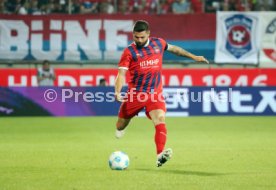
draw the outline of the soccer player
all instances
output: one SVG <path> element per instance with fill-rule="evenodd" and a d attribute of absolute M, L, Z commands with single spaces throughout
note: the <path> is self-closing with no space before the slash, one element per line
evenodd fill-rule
<path fill-rule="evenodd" d="M 170 159 L 172 155 L 172 149 L 164 149 L 166 142 L 166 137 L 167 133 L 165 121 L 166 105 L 162 93 L 162 81 L 161 76 L 163 52 L 168 51 L 177 55 L 190 58 L 196 61 L 208 63 L 208 61 L 202 56 L 197 56 L 192 54 L 177 46 L 169 44 L 162 38 L 158 38 L 150 37 L 150 32 L 149 25 L 146 21 L 140 20 L 135 22 L 133 29 L 133 38 L 134 42 L 127 47 L 123 52 L 119 64 L 118 72 L 115 83 L 115 97 L 117 101 L 122 102 L 119 111 L 115 135 L 117 138 L 121 138 L 125 133 L 125 129 L 132 118 L 145 108 L 147 117 L 151 119 L 155 128 L 155 140 L 157 156 L 157 166 L 160 167 Z M 128 82 L 128 89 L 126 97 L 121 95 L 121 90 L 124 83 L 127 71 L 129 72 L 130 78 Z"/>

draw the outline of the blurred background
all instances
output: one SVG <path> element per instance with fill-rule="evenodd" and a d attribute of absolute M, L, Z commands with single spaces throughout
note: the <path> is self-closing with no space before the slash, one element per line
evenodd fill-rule
<path fill-rule="evenodd" d="M 195 92 L 202 92 L 205 86 L 209 88 L 213 87 L 238 88 L 237 94 L 249 91 L 237 102 L 233 103 L 239 109 L 233 109 L 229 102 L 227 111 L 222 111 L 221 103 L 212 103 L 210 112 L 205 112 L 204 104 L 192 106 L 191 102 L 184 106 L 179 102 L 167 102 L 168 107 L 172 109 L 172 113 L 186 112 L 184 115 L 225 114 L 235 115 L 243 114 L 248 115 L 269 114 L 275 115 L 275 102 L 268 99 L 263 100 L 264 96 L 258 90 L 267 88 L 269 95 L 271 88 L 275 89 L 276 81 L 275 76 L 276 68 L 276 5 L 275 0 L 97 0 L 1 0 L 0 9 L 0 84 L 1 88 L 0 105 L 1 115 L 87 115 L 116 115 L 118 104 L 113 102 L 114 111 L 104 110 L 112 104 L 83 103 L 83 108 L 79 106 L 79 112 L 66 111 L 68 106 L 74 109 L 75 105 L 68 102 L 59 102 L 60 111 L 52 104 L 44 100 L 44 92 L 47 87 L 55 87 L 59 93 L 62 87 L 79 87 L 83 92 L 88 91 L 96 92 L 100 90 L 112 91 L 117 71 L 117 65 L 123 49 L 132 42 L 132 27 L 135 21 L 141 19 L 146 20 L 150 23 L 151 36 L 163 38 L 169 43 L 180 46 L 193 54 L 205 56 L 211 64 L 196 63 L 189 59 L 178 57 L 166 52 L 164 56 L 162 79 L 165 86 L 173 88 L 190 88 L 203 87 Z M 264 109 L 256 113 L 255 109 L 261 101 L 271 102 L 263 104 Z M 19 107 L 24 102 L 22 98 L 34 105 Z M 37 106 L 42 112 L 32 111 L 32 106 Z M 271 99 L 275 100 L 275 96 L 271 95 Z"/>
<path fill-rule="evenodd" d="M 0 0 L 0 190 L 64 190 L 119 189 L 169 189 L 205 189 L 276 190 L 276 185 L 276 140 L 275 136 L 276 92 L 276 0 L 31 0 Z M 115 125 L 120 104 L 114 101 L 114 83 L 118 70 L 117 65 L 123 50 L 132 42 L 132 27 L 135 21 L 141 19 L 149 21 L 152 37 L 160 37 L 195 54 L 205 56 L 211 64 L 197 63 L 189 59 L 174 56 L 168 52 L 164 53 L 162 77 L 167 108 L 166 121 L 168 132 L 168 141 L 165 147 L 171 147 L 174 152 L 173 158 L 163 168 L 156 168 L 156 157 L 154 141 L 154 129 L 150 120 L 136 116 L 131 123 L 124 138 L 118 140 L 114 137 Z M 119 172 L 111 171 L 108 165 L 108 157 L 116 150 L 126 151 L 130 158 L 130 166 L 127 171 Z M 143 110 L 138 116 L 146 116 Z"/>

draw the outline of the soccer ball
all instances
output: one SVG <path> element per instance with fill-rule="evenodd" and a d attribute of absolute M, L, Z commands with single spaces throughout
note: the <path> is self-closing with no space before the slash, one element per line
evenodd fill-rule
<path fill-rule="evenodd" d="M 129 158 L 127 154 L 121 151 L 118 151 L 114 152 L 110 155 L 109 160 L 109 165 L 112 170 L 124 170 L 128 168 L 129 164 Z"/>

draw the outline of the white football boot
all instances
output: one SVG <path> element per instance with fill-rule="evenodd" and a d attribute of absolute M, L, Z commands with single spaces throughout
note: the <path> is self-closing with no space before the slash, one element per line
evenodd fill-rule
<path fill-rule="evenodd" d="M 157 163 L 156 161 L 157 167 L 160 167 L 168 161 L 172 156 L 173 152 L 171 148 L 167 148 L 169 149 L 163 150 L 159 155 L 158 153 L 157 159 Z"/>
<path fill-rule="evenodd" d="M 118 139 L 122 138 L 124 135 L 125 134 L 125 130 L 120 130 L 116 129 L 115 133 L 115 137 Z"/>

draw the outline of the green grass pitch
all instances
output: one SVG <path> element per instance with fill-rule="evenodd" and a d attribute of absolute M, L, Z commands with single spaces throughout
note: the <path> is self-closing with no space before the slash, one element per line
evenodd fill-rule
<path fill-rule="evenodd" d="M 143 118 L 134 118 L 129 127 L 124 138 L 117 140 L 114 136 L 115 117 L 83 117 L 69 118 L 35 117 L 19 118 L 0 118 L 0 190 L 117 190 L 121 189 L 128 190 L 181 190 L 185 189 L 202 190 L 228 189 L 249 190 L 260 189 L 269 190 L 276 189 L 276 117 L 200 117 L 178 118 L 167 118 L 168 137 L 167 146 L 172 148 L 174 152 L 172 159 L 160 169 L 155 166 L 156 160 L 154 138 L 154 129 L 150 120 Z M 108 168 L 108 155 L 117 150 L 125 151 L 130 156 L 130 167 L 124 171 L 113 171 Z"/>

